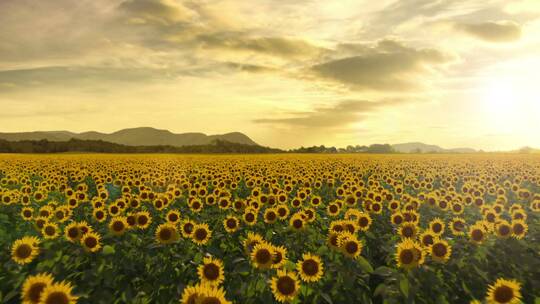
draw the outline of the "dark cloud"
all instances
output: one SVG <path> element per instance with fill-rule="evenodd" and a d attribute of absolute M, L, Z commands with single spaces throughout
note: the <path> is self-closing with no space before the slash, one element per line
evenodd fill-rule
<path fill-rule="evenodd" d="M 263 73 L 274 72 L 277 70 L 274 68 L 270 67 L 261 65 L 233 62 L 227 62 L 226 65 L 231 68 L 235 70 L 252 73 Z"/>
<path fill-rule="evenodd" d="M 320 107 L 316 108 L 311 112 L 292 112 L 287 114 L 294 116 L 287 118 L 265 118 L 253 120 L 255 123 L 264 124 L 285 125 L 295 127 L 322 128 L 339 128 L 361 120 L 364 115 L 377 109 L 386 106 L 403 102 L 400 100 L 390 100 L 375 102 L 363 100 L 345 100 L 339 102 L 332 107 Z"/>
<path fill-rule="evenodd" d="M 449 56 L 436 49 L 419 49 L 411 48 L 392 40 L 383 40 L 373 46 L 362 44 L 351 44 L 341 45 L 335 52 L 339 54 L 346 54 L 347 57 L 334 59 L 311 67 L 311 72 L 320 77 L 341 83 L 355 90 L 382 90 L 389 91 L 414 89 L 420 85 L 418 77 L 430 71 L 430 67 L 435 67 L 451 60 Z"/>
<path fill-rule="evenodd" d="M 489 21 L 491 22 L 473 23 L 456 23 L 455 28 L 468 34 L 474 37 L 485 41 L 497 43 L 511 42 L 519 40 L 521 37 L 521 26 L 515 22 L 509 21 L 501 21 L 495 22 Z"/>

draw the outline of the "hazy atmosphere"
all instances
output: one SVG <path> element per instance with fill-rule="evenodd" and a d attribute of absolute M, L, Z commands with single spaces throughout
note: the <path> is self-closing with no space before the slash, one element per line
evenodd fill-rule
<path fill-rule="evenodd" d="M 540 1 L 472 1 L 466 0 L 352 1 L 244 1 L 104 0 L 56 1 L 0 0 L 0 97 L 2 132 L 61 130 L 112 132 L 124 128 L 149 126 L 174 132 L 203 132 L 207 135 L 241 131 L 259 144 L 279 148 L 287 148 L 320 144 L 340 146 L 362 144 L 419 141 L 450 148 L 461 147 L 490 150 L 509 150 L 527 146 L 540 147 L 540 105 L 536 88 L 540 77 Z"/>

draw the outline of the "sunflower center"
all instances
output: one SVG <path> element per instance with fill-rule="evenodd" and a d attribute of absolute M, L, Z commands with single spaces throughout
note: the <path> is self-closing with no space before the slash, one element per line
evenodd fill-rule
<path fill-rule="evenodd" d="M 404 264 L 411 264 L 414 260 L 414 255 L 412 251 L 407 249 L 405 250 L 403 250 L 400 254 L 400 261 Z"/>
<path fill-rule="evenodd" d="M 213 281 L 218 279 L 219 275 L 219 268 L 216 264 L 212 263 L 211 263 L 204 266 L 204 271 L 203 269 L 204 277 L 207 278 L 209 280 Z"/>
<path fill-rule="evenodd" d="M 172 229 L 164 228 L 166 229 L 162 229 L 159 234 L 160 239 L 165 240 L 169 240 L 171 239 L 173 234 L 171 230 Z"/>
<path fill-rule="evenodd" d="M 441 231 L 442 227 L 441 224 L 437 223 L 436 223 L 432 226 L 432 230 L 437 233 Z"/>
<path fill-rule="evenodd" d="M 27 217 L 31 217 L 32 216 L 32 212 L 28 210 L 25 210 L 24 212 L 24 216 Z"/>
<path fill-rule="evenodd" d="M 276 214 L 273 212 L 268 212 L 266 218 L 271 221 L 272 221 L 276 219 Z"/>
<path fill-rule="evenodd" d="M 277 264 L 281 262 L 283 258 L 282 254 L 280 253 L 282 252 L 276 251 L 274 255 L 273 260 L 272 260 L 274 264 Z"/>
<path fill-rule="evenodd" d="M 19 245 L 16 251 L 16 256 L 23 259 L 27 258 L 31 255 L 32 251 L 32 249 L 30 245 L 26 244 Z"/>
<path fill-rule="evenodd" d="M 303 224 L 302 220 L 298 219 L 297 219 L 293 221 L 293 227 L 297 229 L 300 229 L 303 225 Z"/>
<path fill-rule="evenodd" d="M 524 227 L 520 224 L 515 224 L 513 228 L 514 233 L 519 235 L 520 233 L 521 235 L 524 231 Z"/>
<path fill-rule="evenodd" d="M 87 237 L 84 242 L 85 246 L 89 248 L 93 248 L 97 246 L 97 239 L 93 237 Z"/>
<path fill-rule="evenodd" d="M 318 264 L 315 260 L 310 259 L 303 262 L 302 267 L 303 272 L 307 274 L 309 276 L 313 276 L 317 274 L 319 269 L 319 265 Z"/>
<path fill-rule="evenodd" d="M 269 251 L 265 249 L 260 249 L 262 250 L 258 250 L 255 257 L 256 257 L 256 261 L 260 264 L 266 264 L 271 261 L 272 256 L 271 255 Z"/>
<path fill-rule="evenodd" d="M 71 238 L 77 238 L 79 233 L 79 229 L 77 227 L 73 227 L 68 230 L 68 236 Z"/>
<path fill-rule="evenodd" d="M 30 286 L 28 293 L 28 296 L 33 303 L 38 303 L 42 292 L 46 286 L 46 284 L 42 282 L 37 282 Z"/>
<path fill-rule="evenodd" d="M 433 245 L 433 250 L 434 254 L 438 257 L 442 257 L 446 255 L 447 251 L 447 249 L 445 245 L 441 243 L 438 243 Z"/>
<path fill-rule="evenodd" d="M 137 219 L 138 224 L 142 226 L 143 226 L 148 222 L 148 218 L 145 216 L 139 216 Z"/>
<path fill-rule="evenodd" d="M 173 213 L 174 214 L 170 214 L 169 216 L 169 220 L 173 222 L 176 222 L 178 220 L 178 216 L 177 215 Z"/>
<path fill-rule="evenodd" d="M 361 217 L 358 222 L 361 227 L 366 227 L 368 225 L 369 221 L 366 217 Z"/>
<path fill-rule="evenodd" d="M 47 304 L 69 304 L 70 301 L 69 300 L 68 296 L 63 292 L 52 292 L 52 293 L 48 295 L 44 303 Z"/>
<path fill-rule="evenodd" d="M 424 235 L 423 241 L 424 245 L 429 245 L 433 244 L 433 237 L 430 235 L 426 235 L 425 237 Z"/>
<path fill-rule="evenodd" d="M 45 233 L 50 236 L 54 235 L 56 231 L 54 227 L 50 226 L 46 226 L 48 227 L 45 227 Z"/>
<path fill-rule="evenodd" d="M 294 293 L 296 288 L 294 280 L 288 276 L 283 276 L 278 279 L 277 286 L 278 291 L 282 294 L 287 295 L 285 296 L 290 295 Z"/>
<path fill-rule="evenodd" d="M 120 231 L 124 230 L 124 226 L 123 222 L 119 221 L 117 221 L 113 223 L 112 227 L 114 231 Z"/>
<path fill-rule="evenodd" d="M 503 285 L 503 286 L 498 287 L 495 291 L 494 296 L 495 300 L 500 303 L 508 303 L 514 296 L 512 288 Z"/>
<path fill-rule="evenodd" d="M 205 297 L 201 302 L 201 304 L 221 304 L 221 300 L 219 298 L 215 297 Z"/>
<path fill-rule="evenodd" d="M 331 205 L 329 208 L 330 212 L 332 213 L 336 213 L 338 211 L 338 207 L 334 205 Z"/>
<path fill-rule="evenodd" d="M 249 214 L 246 214 L 246 220 L 249 222 L 253 222 L 255 220 L 255 216 L 251 213 L 247 213 Z"/>
<path fill-rule="evenodd" d="M 352 241 L 348 241 L 345 246 L 345 251 L 346 249 L 347 253 L 352 254 L 356 253 L 358 250 L 358 244 L 356 242 Z"/>
<path fill-rule="evenodd" d="M 478 241 L 482 240 L 483 238 L 483 232 L 478 229 L 477 230 L 473 230 L 472 235 L 473 240 Z"/>
<path fill-rule="evenodd" d="M 282 208 L 278 209 L 278 212 L 279 216 L 284 217 L 286 215 L 287 211 L 285 208 Z"/>
<path fill-rule="evenodd" d="M 412 237 L 414 232 L 414 230 L 410 227 L 408 226 L 403 228 L 403 235 L 406 237 Z"/>
<path fill-rule="evenodd" d="M 228 228 L 232 228 L 231 229 L 236 227 L 236 221 L 233 219 L 228 219 L 226 223 Z"/>
<path fill-rule="evenodd" d="M 203 240 L 207 237 L 208 233 L 207 234 L 206 230 L 202 229 L 197 229 L 195 232 L 195 236 L 197 240 Z"/>
<path fill-rule="evenodd" d="M 500 234 L 503 235 L 508 235 L 510 232 L 510 228 L 506 225 L 502 225 L 499 229 Z"/>

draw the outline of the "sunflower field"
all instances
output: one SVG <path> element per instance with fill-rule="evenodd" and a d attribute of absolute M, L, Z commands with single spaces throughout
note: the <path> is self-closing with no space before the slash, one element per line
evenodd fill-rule
<path fill-rule="evenodd" d="M 185 303 L 189 304 L 262 303 L 540 303 L 540 156 L 512 154 L 420 155 L 154 155 L 77 154 L 73 155 L 0 155 L 0 302 L 46 304 L 93 303 Z"/>

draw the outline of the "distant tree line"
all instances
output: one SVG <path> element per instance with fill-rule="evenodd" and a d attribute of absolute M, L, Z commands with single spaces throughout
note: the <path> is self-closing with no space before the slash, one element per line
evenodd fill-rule
<path fill-rule="evenodd" d="M 350 145 L 345 148 L 327 147 L 323 145 L 319 146 L 306 147 L 302 147 L 298 149 L 289 150 L 289 152 L 294 153 L 396 153 L 392 146 L 388 144 L 374 144 L 367 146 L 362 146 L 358 145 L 354 146 Z"/>
<path fill-rule="evenodd" d="M 54 141 L 42 140 L 36 141 L 32 140 L 12 141 L 0 140 L 0 153 L 58 153 L 81 152 L 108 153 L 277 153 L 284 152 L 281 150 L 255 145 L 240 144 L 221 140 L 214 140 L 211 144 L 176 147 L 174 146 L 130 146 L 112 143 L 100 140 L 86 140 L 72 139 L 68 141 Z"/>

